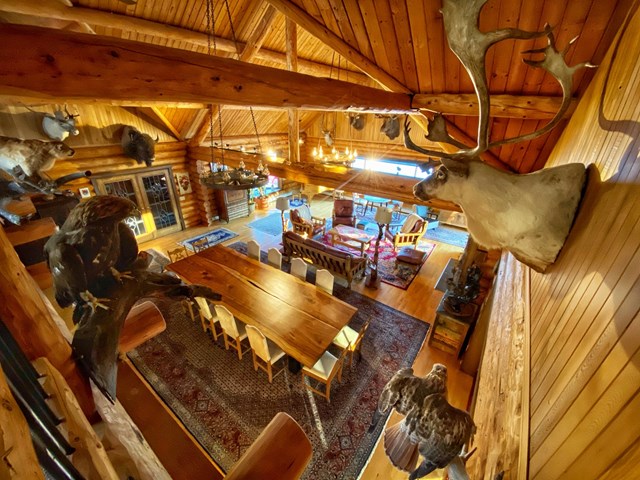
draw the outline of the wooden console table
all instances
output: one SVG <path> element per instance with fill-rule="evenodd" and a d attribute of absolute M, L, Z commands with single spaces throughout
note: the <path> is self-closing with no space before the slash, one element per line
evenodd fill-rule
<path fill-rule="evenodd" d="M 454 354 L 458 357 L 465 343 L 470 328 L 475 322 L 478 310 L 478 306 L 474 304 L 467 304 L 471 310 L 470 315 L 462 316 L 456 315 L 446 310 L 444 304 L 446 298 L 449 294 L 445 293 L 438 306 L 432 328 L 430 329 L 428 343 L 433 347 L 448 353 Z"/>

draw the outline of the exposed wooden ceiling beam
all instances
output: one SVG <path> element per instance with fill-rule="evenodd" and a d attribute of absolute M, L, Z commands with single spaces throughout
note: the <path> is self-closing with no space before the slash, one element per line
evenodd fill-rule
<path fill-rule="evenodd" d="M 48 19 L 55 19 L 87 23 L 92 25 L 109 28 L 115 28 L 125 31 L 153 37 L 169 39 L 203 47 L 207 47 L 208 37 L 206 33 L 199 32 L 126 15 L 102 11 L 84 7 L 67 7 L 56 1 L 46 0 L 22 0 L 18 2 L 11 0 L 0 0 L 0 11 L 36 16 Z M 300 72 L 321 77 L 330 77 L 332 66 L 300 58 L 299 62 Z M 273 62 L 284 67 L 286 63 L 286 53 L 261 48 L 254 57 L 258 60 Z M 232 40 L 215 36 L 217 51 L 237 54 L 236 45 Z M 365 75 L 349 71 L 349 79 L 354 83 L 367 83 L 370 79 Z M 244 42 L 238 42 L 237 47 L 241 52 L 245 46 Z"/>
<path fill-rule="evenodd" d="M 491 94 L 490 116 L 495 117 L 542 120 L 553 118 L 558 111 L 562 102 L 562 97 L 519 95 Z M 478 103 L 476 94 L 464 94 L 440 93 L 438 94 L 415 94 L 412 99 L 412 107 L 451 115 L 478 116 Z M 570 117 L 575 109 L 577 102 L 574 98 L 571 108 L 566 112 L 566 117 Z"/>
<path fill-rule="evenodd" d="M 273 21 L 277 12 L 272 6 L 268 6 L 260 18 L 256 23 L 251 33 L 247 42 L 238 56 L 238 60 L 245 62 L 249 62 L 259 51 Z M 192 145 L 199 145 L 207 136 L 207 134 L 211 135 L 209 117 L 214 117 L 218 115 L 220 111 L 220 105 L 216 105 L 203 120 L 194 136 L 189 143 Z"/>
<path fill-rule="evenodd" d="M 344 57 L 385 88 L 394 92 L 413 93 L 407 87 L 348 44 L 341 38 L 295 4 L 289 0 L 266 0 L 280 10 L 286 16 Z M 480 156 L 484 161 L 500 168 L 510 170 L 508 166 L 490 152 L 486 151 Z M 412 119 L 427 133 L 427 118 L 420 112 L 412 114 Z M 449 129 L 451 136 L 463 142 L 468 141 L 468 136 L 452 125 Z M 448 150 L 452 145 L 442 144 L 443 149 Z"/>
<path fill-rule="evenodd" d="M 205 108 L 197 111 L 189 124 L 184 127 L 182 132 L 182 138 L 188 139 L 192 138 L 197 132 L 200 126 L 208 114 L 208 110 Z"/>
<path fill-rule="evenodd" d="M 299 111 L 296 109 L 288 109 L 288 129 L 289 161 L 294 163 L 300 161 L 299 127 Z M 285 29 L 287 64 L 287 70 L 297 72 L 298 64 L 297 31 L 297 25 L 290 18 L 286 18 L 285 25 Z"/>
<path fill-rule="evenodd" d="M 62 98 L 69 102 L 79 99 L 114 100 L 132 99 L 136 101 L 201 102 L 216 104 L 259 105 L 276 107 L 327 110 L 356 110 L 367 111 L 383 109 L 400 113 L 410 111 L 410 97 L 404 94 L 389 92 L 336 80 L 309 76 L 222 58 L 108 37 L 77 34 L 41 28 L 12 25 L 0 25 L 0 63 L 13 68 L 0 70 L 0 95 L 20 95 L 34 97 Z"/>
<path fill-rule="evenodd" d="M 148 109 L 150 114 L 163 124 L 171 133 L 178 141 L 184 141 L 180 133 L 167 118 L 157 106 L 153 106 Z"/>
<path fill-rule="evenodd" d="M 301 8 L 289 0 L 266 0 L 301 27 L 330 47 L 385 88 L 398 92 L 410 93 L 409 89 L 384 70 L 377 66 L 375 62 L 369 59 L 354 48 L 349 45 L 342 39 L 325 26 L 320 23 L 314 18 Z"/>
<path fill-rule="evenodd" d="M 155 100 L 136 101 L 131 99 L 125 99 L 113 100 L 89 98 L 76 98 L 73 103 L 85 105 L 106 105 L 120 107 L 138 107 L 142 108 L 147 107 L 184 108 L 198 109 L 207 107 L 203 102 L 177 102 L 165 101 L 161 99 Z M 56 102 L 59 99 L 43 94 L 26 95 L 10 94 L 0 94 L 0 104 L 7 105 L 21 105 L 26 104 L 30 106 L 49 105 Z"/>
<path fill-rule="evenodd" d="M 262 158 L 263 162 L 267 164 L 272 175 L 302 183 L 344 189 L 349 191 L 388 198 L 414 204 L 416 203 L 429 205 L 435 208 L 457 211 L 461 211 L 458 205 L 452 203 L 435 199 L 427 202 L 416 199 L 413 194 L 413 187 L 416 183 L 416 179 L 366 170 L 357 170 L 334 166 L 329 167 L 317 164 L 300 163 L 288 165 L 270 161 L 266 155 L 245 154 L 225 149 L 225 163 L 229 166 L 234 167 L 238 166 L 240 160 L 244 161 L 247 168 L 256 169 L 258 158 Z M 208 162 L 210 158 L 210 150 L 206 147 L 189 147 L 189 158 Z"/>

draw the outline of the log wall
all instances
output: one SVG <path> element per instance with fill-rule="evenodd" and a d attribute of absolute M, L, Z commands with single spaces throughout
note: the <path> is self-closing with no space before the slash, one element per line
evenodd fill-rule
<path fill-rule="evenodd" d="M 530 479 L 576 478 L 585 479 L 620 478 L 640 478 L 640 465 L 637 461 L 640 427 L 637 418 L 640 407 L 640 162 L 639 158 L 640 110 L 637 105 L 640 94 L 640 12 L 636 9 L 628 19 L 549 159 L 551 165 L 578 162 L 595 165 L 603 183 L 592 177 L 572 232 L 556 264 L 544 275 L 532 273 L 531 302 L 531 360 Z"/>

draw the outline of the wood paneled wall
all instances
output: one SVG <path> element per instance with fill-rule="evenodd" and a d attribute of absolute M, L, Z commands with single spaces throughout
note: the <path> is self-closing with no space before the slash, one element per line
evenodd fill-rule
<path fill-rule="evenodd" d="M 595 165 L 603 182 L 592 175 L 575 224 L 557 262 L 543 275 L 532 272 L 531 293 L 531 356 L 530 479 L 567 479 L 640 478 L 639 448 L 640 432 L 640 253 L 640 110 L 638 100 L 640 96 L 640 13 L 636 5 L 624 26 L 549 159 L 550 165 L 578 162 Z"/>

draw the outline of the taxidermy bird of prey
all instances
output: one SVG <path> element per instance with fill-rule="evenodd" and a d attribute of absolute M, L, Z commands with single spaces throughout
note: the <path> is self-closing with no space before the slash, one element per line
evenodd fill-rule
<path fill-rule="evenodd" d="M 373 417 L 369 430 L 369 432 L 373 431 L 383 414 L 393 408 L 401 414 L 406 415 L 416 406 L 420 406 L 425 398 L 429 395 L 437 393 L 441 393 L 446 395 L 447 373 L 447 369 L 444 365 L 437 363 L 433 365 L 432 369 L 424 378 L 415 376 L 412 368 L 405 368 L 398 371 L 389 381 L 385 386 L 378 401 L 378 408 Z"/>
<path fill-rule="evenodd" d="M 120 278 L 119 272 L 127 269 L 136 259 L 138 252 L 137 242 L 132 231 L 122 220 L 138 212 L 136 205 L 128 199 L 114 196 L 95 196 L 74 208 L 59 231 L 52 235 L 45 245 L 44 249 L 49 268 L 52 273 L 56 300 L 61 307 L 67 307 L 74 303 L 81 305 L 85 304 L 93 308 L 108 308 L 95 298 L 93 291 L 100 279 L 105 276 Z"/>
<path fill-rule="evenodd" d="M 459 455 L 475 430 L 475 425 L 470 415 L 465 411 L 456 408 L 450 405 L 443 394 L 433 394 L 427 396 L 421 405 L 415 405 L 405 419 L 405 423 L 408 427 L 408 433 L 418 440 L 418 449 L 424 460 L 410 475 L 410 480 L 421 478 L 438 468 L 443 468 L 454 462 L 461 465 L 463 473 L 462 478 L 468 478 Z"/>

